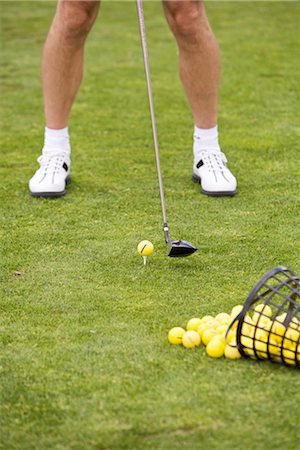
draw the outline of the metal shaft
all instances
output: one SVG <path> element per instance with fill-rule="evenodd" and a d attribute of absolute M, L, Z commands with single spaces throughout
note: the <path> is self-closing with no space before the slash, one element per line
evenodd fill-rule
<path fill-rule="evenodd" d="M 150 111 L 154 144 L 159 187 L 161 203 L 162 212 L 164 224 L 164 229 L 165 241 L 168 243 L 170 239 L 169 238 L 167 221 L 165 204 L 163 186 L 160 164 L 159 150 L 158 143 L 154 110 L 154 106 L 152 94 L 151 80 L 150 75 L 150 70 L 147 46 L 146 39 L 146 33 L 145 28 L 143 7 L 142 0 L 136 0 L 140 32 L 143 55 L 144 64 L 147 86 L 148 95 Z"/>

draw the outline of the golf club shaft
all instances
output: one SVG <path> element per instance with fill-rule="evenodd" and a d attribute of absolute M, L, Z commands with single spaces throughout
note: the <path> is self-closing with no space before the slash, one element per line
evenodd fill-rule
<path fill-rule="evenodd" d="M 148 53 L 146 41 L 146 35 L 144 19 L 143 7 L 142 0 L 136 0 L 137 6 L 138 17 L 140 32 L 143 55 L 144 64 L 147 86 L 152 128 L 157 170 L 161 203 L 163 219 L 164 223 L 164 232 L 165 240 L 168 244 L 169 238 L 167 221 L 165 204 L 163 186 L 160 164 L 159 150 L 158 143 L 154 110 L 154 106 L 153 102 L 149 62 Z"/>

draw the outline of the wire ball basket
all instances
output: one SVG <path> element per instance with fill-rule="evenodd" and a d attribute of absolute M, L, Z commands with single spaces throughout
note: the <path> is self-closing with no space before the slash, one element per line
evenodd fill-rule
<path fill-rule="evenodd" d="M 300 368 L 300 288 L 299 277 L 289 269 L 285 267 L 276 267 L 265 274 L 253 288 L 244 303 L 243 308 L 231 324 L 229 330 L 236 327 L 236 346 L 243 357 L 261 360 L 266 360 L 292 367 Z"/>

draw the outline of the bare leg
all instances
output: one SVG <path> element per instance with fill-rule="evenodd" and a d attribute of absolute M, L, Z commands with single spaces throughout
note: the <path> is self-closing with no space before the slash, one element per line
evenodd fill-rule
<path fill-rule="evenodd" d="M 66 193 L 66 187 L 70 179 L 70 144 L 67 126 L 71 108 L 82 79 L 84 46 L 85 40 L 96 18 L 99 7 L 99 1 L 87 0 L 73 1 L 59 0 L 55 16 L 45 44 L 42 61 L 42 77 L 46 123 L 44 144 L 42 155 L 38 160 L 40 167 L 29 181 L 29 187 L 31 195 L 37 197 L 60 197 Z"/>
<path fill-rule="evenodd" d="M 75 97 L 80 85 L 83 74 L 83 62 L 84 46 L 85 40 L 96 18 L 99 8 L 99 1 L 93 1 L 89 0 L 81 1 L 77 1 L 59 0 L 56 13 L 45 44 L 42 61 L 42 77 L 46 123 L 46 127 L 54 129 L 61 129 L 67 126 L 69 114 Z"/>
<path fill-rule="evenodd" d="M 167 20 L 177 42 L 179 50 L 179 65 L 180 75 L 195 121 L 193 152 L 194 154 L 193 181 L 201 184 L 201 190 L 204 194 L 214 196 L 233 196 L 236 192 L 236 180 L 226 165 L 226 157 L 220 150 L 218 140 L 217 119 L 218 91 L 220 75 L 220 55 L 218 45 L 209 24 L 202 0 L 162 0 Z"/>
<path fill-rule="evenodd" d="M 195 124 L 201 128 L 213 128 L 217 123 L 218 90 L 220 74 L 220 57 L 218 45 L 209 24 L 202 0 L 163 0 L 163 4 L 166 17 L 170 27 L 176 39 L 179 49 L 179 67 L 180 75 L 194 118 Z"/>

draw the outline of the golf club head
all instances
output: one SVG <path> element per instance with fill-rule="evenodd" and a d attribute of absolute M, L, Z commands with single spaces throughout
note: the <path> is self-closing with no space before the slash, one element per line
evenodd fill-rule
<path fill-rule="evenodd" d="M 190 243 L 186 241 L 180 240 L 174 240 L 169 242 L 170 247 L 168 252 L 168 256 L 173 257 L 183 257 L 188 256 L 192 254 L 196 251 L 197 251 L 197 248 Z"/>

